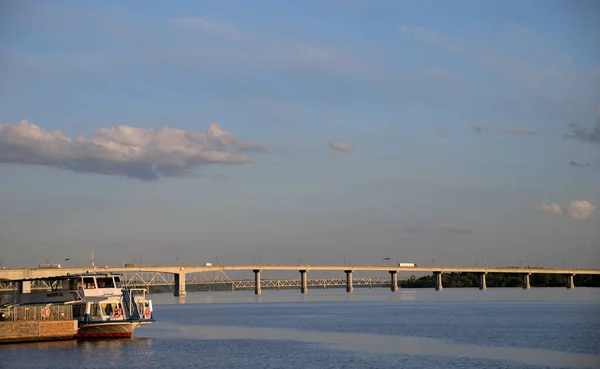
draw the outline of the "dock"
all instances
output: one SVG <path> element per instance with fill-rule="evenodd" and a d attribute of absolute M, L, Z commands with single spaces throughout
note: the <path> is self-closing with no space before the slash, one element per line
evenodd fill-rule
<path fill-rule="evenodd" d="M 14 343 L 43 341 L 66 340 L 74 339 L 78 329 L 78 322 L 72 319 L 72 307 L 68 305 L 54 305 L 52 306 L 16 306 L 5 308 L 0 308 L 0 344 L 5 343 Z"/>

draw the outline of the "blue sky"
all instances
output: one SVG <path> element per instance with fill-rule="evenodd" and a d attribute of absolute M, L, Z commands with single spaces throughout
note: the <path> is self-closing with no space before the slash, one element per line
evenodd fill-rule
<path fill-rule="evenodd" d="M 597 267 L 599 262 L 600 142 L 600 7 L 596 1 L 486 1 L 434 2 L 337 0 L 321 1 L 206 1 L 3 1 L 0 25 L 0 257 L 8 266 L 33 266 L 44 261 L 71 258 L 73 264 L 85 264 L 91 248 L 105 264 L 144 259 L 144 263 L 202 262 L 221 257 L 228 262 L 294 263 L 301 257 L 312 263 L 381 263 L 384 256 L 423 264 L 472 265 L 486 258 L 490 265 L 517 265 L 520 259 L 547 266 Z"/>

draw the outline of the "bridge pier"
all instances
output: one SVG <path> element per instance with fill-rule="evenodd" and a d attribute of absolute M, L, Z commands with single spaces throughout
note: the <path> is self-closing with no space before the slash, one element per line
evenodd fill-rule
<path fill-rule="evenodd" d="M 346 289 L 347 293 L 352 293 L 353 291 L 353 275 L 352 277 L 353 271 L 351 270 L 347 270 L 345 271 L 346 275 Z"/>
<path fill-rule="evenodd" d="M 441 271 L 439 272 L 434 272 L 434 276 L 436 277 L 436 281 L 435 290 L 437 291 L 441 291 L 443 290 L 442 277 L 443 273 Z"/>
<path fill-rule="evenodd" d="M 262 291 L 261 290 L 261 281 L 260 276 L 261 270 L 253 270 L 253 271 L 255 275 L 255 284 L 254 289 L 255 295 L 261 295 Z"/>
<path fill-rule="evenodd" d="M 486 282 L 486 276 L 487 272 L 485 272 L 480 274 L 480 280 L 479 289 L 481 290 L 485 290 L 487 289 Z"/>
<path fill-rule="evenodd" d="M 572 289 L 575 287 L 574 284 L 574 274 L 570 274 L 565 276 L 566 278 L 566 288 L 571 289 Z"/>
<path fill-rule="evenodd" d="M 389 272 L 391 276 L 391 291 L 394 292 L 398 292 L 398 272 L 396 271 L 389 271 Z"/>
<path fill-rule="evenodd" d="M 175 286 L 174 295 L 177 296 L 185 296 L 186 294 L 186 283 L 185 285 L 186 277 L 186 273 L 184 272 L 182 273 L 175 273 L 174 276 L 174 280 Z"/>
<path fill-rule="evenodd" d="M 523 289 L 528 290 L 531 288 L 530 283 L 530 273 L 524 273 L 522 276 L 523 279 L 522 286 Z"/>
<path fill-rule="evenodd" d="M 32 293 L 31 292 L 31 281 L 20 281 L 18 284 L 18 292 L 22 294 Z"/>
<path fill-rule="evenodd" d="M 301 270 L 299 271 L 301 274 L 301 292 L 302 294 L 306 294 L 308 293 L 307 278 L 307 271 L 305 270 Z"/>

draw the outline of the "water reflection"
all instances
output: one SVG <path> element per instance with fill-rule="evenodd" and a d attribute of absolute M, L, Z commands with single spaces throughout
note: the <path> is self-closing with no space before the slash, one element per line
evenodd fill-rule
<path fill-rule="evenodd" d="M 436 356 L 452 358 L 476 358 L 488 360 L 498 360 L 515 362 L 520 364 L 553 367 L 563 367 L 596 368 L 600 360 L 600 355 L 582 354 L 572 353 L 553 350 L 509 347 L 489 347 L 454 343 L 438 339 L 406 336 L 357 333 L 347 333 L 323 332 L 268 328 L 259 328 L 236 326 L 195 326 L 166 323 L 161 325 L 159 336 L 165 338 L 215 340 L 279 340 L 321 344 L 333 349 L 348 351 L 358 351 L 382 354 L 405 354 L 421 356 Z"/>
<path fill-rule="evenodd" d="M 2 350 L 14 350 L 18 351 L 32 348 L 44 350 L 69 349 L 74 349 L 91 350 L 111 348 L 121 347 L 125 347 L 129 345 L 152 345 L 152 339 L 150 338 L 133 337 L 128 339 L 100 338 L 96 339 L 80 340 L 43 341 L 39 342 L 12 343 L 2 344 Z"/>
<path fill-rule="evenodd" d="M 238 290 L 234 292 L 225 291 L 207 292 L 188 292 L 187 296 L 175 297 L 170 293 L 157 293 L 152 296 L 154 304 L 219 303 L 245 303 L 254 302 L 261 303 L 284 302 L 325 302 L 350 301 L 504 301 L 600 301 L 600 289 L 588 288 L 578 288 L 571 290 L 564 288 L 533 288 L 527 291 L 520 288 L 489 288 L 484 292 L 476 288 L 446 289 L 440 292 L 431 289 L 401 290 L 395 293 L 386 288 L 356 288 L 352 294 L 347 294 L 343 288 L 327 290 L 317 289 L 309 290 L 308 294 L 301 294 L 299 290 L 263 290 L 261 295 L 256 296 L 252 290 Z"/>
<path fill-rule="evenodd" d="M 124 367 L 146 369 L 169 367 L 212 368 L 248 368 L 248 357 L 259 356 L 263 367 L 318 369 L 326 362 L 342 367 L 481 368 L 515 369 L 547 367 L 600 367 L 600 323 L 597 319 L 600 303 L 600 289 L 533 289 L 529 292 L 518 289 L 490 289 L 486 291 L 457 289 L 438 292 L 431 290 L 405 290 L 395 293 L 386 288 L 358 289 L 348 295 L 344 289 L 312 290 L 305 296 L 298 290 L 263 290 L 262 296 L 255 296 L 252 290 L 231 292 L 193 292 L 179 299 L 171 294 L 152 294 L 157 323 L 139 328 L 131 339 L 50 342 L 0 345 L 0 368 L 34 367 L 38 368 L 79 367 L 104 369 Z"/>
<path fill-rule="evenodd" d="M 412 301 L 417 300 L 417 293 L 414 291 L 405 291 L 393 293 L 387 289 L 375 289 L 371 290 L 367 293 L 358 293 L 348 294 L 343 289 L 331 290 L 323 290 L 311 291 L 307 294 L 302 294 L 298 291 L 292 290 L 280 291 L 270 290 L 259 295 L 255 295 L 253 291 L 245 291 L 227 292 L 223 291 L 211 292 L 190 292 L 186 296 L 176 297 L 168 293 L 153 294 L 153 303 L 156 305 L 164 304 L 209 303 L 247 303 L 251 302 L 262 303 L 285 302 L 313 302 L 358 301 Z M 428 299 L 428 293 L 420 295 L 421 299 Z"/>

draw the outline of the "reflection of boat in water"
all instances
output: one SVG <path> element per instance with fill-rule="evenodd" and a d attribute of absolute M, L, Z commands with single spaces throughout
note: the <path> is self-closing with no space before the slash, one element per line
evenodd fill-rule
<path fill-rule="evenodd" d="M 121 275 L 108 273 L 86 273 L 65 276 L 14 281 L 22 286 L 25 282 L 28 286 L 33 280 L 44 281 L 48 286 L 48 290 L 24 293 L 25 289 L 21 287 L 21 292 L 8 297 L 13 301 L 2 301 L 5 305 L 12 306 L 36 306 L 46 305 L 40 309 L 41 318 L 46 319 L 50 318 L 51 309 L 47 308 L 56 305 L 72 305 L 72 319 L 78 320 L 78 332 L 76 337 L 81 338 L 121 337 L 126 338 L 131 337 L 133 330 L 140 326 L 154 322 L 152 315 L 152 301 L 146 298 L 146 289 L 121 289 Z"/>

